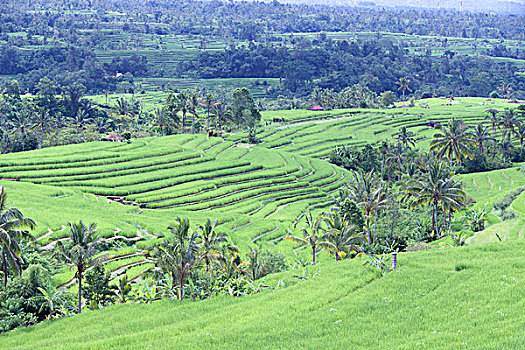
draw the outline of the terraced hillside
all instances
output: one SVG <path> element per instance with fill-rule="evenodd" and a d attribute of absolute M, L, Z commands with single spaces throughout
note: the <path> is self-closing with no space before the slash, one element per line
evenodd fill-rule
<path fill-rule="evenodd" d="M 503 100 L 488 104 L 484 99 L 460 99 L 455 105 L 439 106 L 440 100 L 424 101 L 431 109 L 417 107 L 386 110 L 349 110 L 322 112 L 298 111 L 268 112 L 263 116 L 267 121 L 276 116 L 285 116 L 286 122 L 265 124 L 258 136 L 262 142 L 256 146 L 242 144 L 244 134 L 228 135 L 227 140 L 196 135 L 179 135 L 160 138 L 139 139 L 120 144 L 96 142 L 0 156 L 0 179 L 0 184 L 7 187 L 11 201 L 27 215 L 37 221 L 38 227 L 35 233 L 42 246 L 49 249 L 69 234 L 64 225 L 69 221 L 96 222 L 106 243 L 122 248 L 110 251 L 106 266 L 114 279 L 126 273 L 130 279 L 137 279 L 152 264 L 141 252 L 146 247 L 159 241 L 159 234 L 169 235 L 167 228 L 177 216 L 188 216 L 194 225 L 209 218 L 219 220 L 220 231 L 227 232 L 241 249 L 264 242 L 267 247 L 290 255 L 307 253 L 303 251 L 292 252 L 292 245 L 283 241 L 282 237 L 295 219 L 307 209 L 328 209 L 333 203 L 333 197 L 349 173 L 322 160 L 335 145 L 375 142 L 392 137 L 403 124 L 415 131 L 422 147 L 428 144 L 433 131 L 425 124 L 429 121 L 447 121 L 452 114 L 472 123 L 483 121 L 484 111 L 489 107 L 504 109 Z M 477 206 L 492 210 L 491 205 L 525 182 L 525 175 L 516 168 L 489 173 L 467 175 L 463 177 L 468 191 L 478 202 Z M 524 197 L 520 195 L 510 206 L 517 218 L 502 222 L 493 212 L 490 217 L 493 226 L 469 240 L 473 243 L 520 238 L 524 235 L 521 229 Z M 75 288 L 74 273 L 69 269 L 56 276 L 59 285 Z"/>
<path fill-rule="evenodd" d="M 16 205 L 39 223 L 36 235 L 45 248 L 52 248 L 57 241 L 65 238 L 68 233 L 64 225 L 68 221 L 81 220 L 98 223 L 102 237 L 108 241 L 118 240 L 124 248 L 113 253 L 107 264 L 114 277 L 127 272 L 130 278 L 136 278 L 150 263 L 140 254 L 140 250 L 155 241 L 160 233 L 169 234 L 166 229 L 177 216 L 187 216 L 196 224 L 208 218 L 220 220 L 220 229 L 230 234 L 235 243 L 245 250 L 250 245 L 267 242 L 270 247 L 281 243 L 283 235 L 294 219 L 307 209 L 326 208 L 333 204 L 333 195 L 344 181 L 346 172 L 323 161 L 275 150 L 238 144 L 218 138 L 207 138 L 201 135 L 178 135 L 169 137 L 134 140 L 130 143 L 120 144 L 97 142 L 10 155 L 0 156 L 0 178 L 20 181 L 3 181 Z M 66 271 L 58 277 L 62 285 L 74 285 L 73 272 Z M 23 199 L 30 192 L 33 198 Z"/>
<path fill-rule="evenodd" d="M 489 123 L 485 118 L 487 109 L 493 109 L 516 108 L 516 105 L 502 100 L 488 100 L 484 98 L 458 98 L 452 101 L 445 99 L 430 99 L 417 101 L 416 107 L 388 109 L 352 109 L 317 112 L 309 111 L 275 111 L 263 113 L 263 118 L 270 124 L 260 128 L 257 133 L 262 146 L 272 149 L 276 149 L 310 157 L 325 159 L 336 145 L 352 145 L 357 146 L 367 143 L 376 143 L 382 140 L 390 140 L 398 133 L 401 126 L 405 126 L 415 133 L 419 146 L 424 148 L 428 146 L 435 130 L 428 126 L 430 122 L 446 123 L 452 116 L 463 120 L 466 124 L 473 125 L 480 122 Z M 228 138 L 234 141 L 247 137 L 247 134 L 237 134 Z M 275 118 L 284 119 L 284 122 L 272 122 Z"/>

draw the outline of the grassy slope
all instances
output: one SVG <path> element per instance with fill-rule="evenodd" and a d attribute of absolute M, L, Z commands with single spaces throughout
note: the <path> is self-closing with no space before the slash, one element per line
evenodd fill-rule
<path fill-rule="evenodd" d="M 452 348 L 525 348 L 524 320 L 521 311 L 525 305 L 523 298 L 525 271 L 524 243 L 520 241 L 513 244 L 493 244 L 475 247 L 447 248 L 426 252 L 401 254 L 399 258 L 400 269 L 381 278 L 370 268 L 361 266 L 361 261 L 327 262 L 319 266 L 319 272 L 315 278 L 287 288 L 241 298 L 220 298 L 199 302 L 162 301 L 149 305 L 130 304 L 111 307 L 72 318 L 49 322 L 0 336 L 0 347 L 10 349 L 36 348 L 41 349 L 91 349 L 180 348 L 187 346 L 194 348 L 315 348 L 377 348 L 411 349 L 419 347 L 435 349 Z M 273 275 L 271 284 L 278 278 L 289 280 L 292 273 L 286 273 L 278 277 Z"/>

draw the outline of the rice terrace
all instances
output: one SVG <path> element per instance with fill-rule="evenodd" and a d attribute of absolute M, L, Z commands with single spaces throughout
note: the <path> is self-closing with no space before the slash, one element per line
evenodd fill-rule
<path fill-rule="evenodd" d="M 0 6 L 0 349 L 290 349 L 525 349 L 525 3 L 521 1 L 466 1 L 446 5 L 430 0 L 325 1 L 117 0 L 82 1 L 66 0 L 5 1 Z"/>

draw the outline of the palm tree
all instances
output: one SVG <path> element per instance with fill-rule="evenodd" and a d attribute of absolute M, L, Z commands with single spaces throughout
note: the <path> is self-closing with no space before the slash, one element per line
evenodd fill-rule
<path fill-rule="evenodd" d="M 413 132 L 408 130 L 406 126 L 402 126 L 399 133 L 395 137 L 405 148 L 409 148 L 409 144 L 410 145 L 414 146 L 416 141 L 415 141 Z"/>
<path fill-rule="evenodd" d="M 490 122 L 492 126 L 494 136 L 496 133 L 496 128 L 498 127 L 500 120 L 499 116 L 498 115 L 499 111 L 495 109 L 489 109 L 485 111 L 489 113 L 489 115 L 485 116 L 485 119 L 488 119 Z"/>
<path fill-rule="evenodd" d="M 509 84 L 511 83 L 503 82 L 502 81 L 502 85 L 496 89 L 501 92 L 504 99 L 510 99 L 513 90 L 511 85 Z"/>
<path fill-rule="evenodd" d="M 29 110 L 24 108 L 15 113 L 12 122 L 11 120 L 11 125 L 14 129 L 11 134 L 12 135 L 20 134 L 22 138 L 22 151 L 26 150 L 25 149 L 25 140 L 28 132 L 32 131 L 35 127 L 31 120 L 31 116 Z"/>
<path fill-rule="evenodd" d="M 430 150 L 437 152 L 438 157 L 442 157 L 444 156 L 449 159 L 451 165 L 454 157 L 458 165 L 461 164 L 461 157 L 472 159 L 472 153 L 468 147 L 474 145 L 476 141 L 472 132 L 468 130 L 468 127 L 463 124 L 462 121 L 453 118 L 448 123 L 446 127 L 443 127 L 441 131 L 435 134 L 430 146 Z"/>
<path fill-rule="evenodd" d="M 178 112 L 182 112 L 181 134 L 184 134 L 185 128 L 186 119 L 186 115 L 188 111 L 189 103 L 187 93 L 183 92 L 181 92 L 175 96 L 169 104 L 173 114 L 177 116 Z"/>
<path fill-rule="evenodd" d="M 179 292 L 179 300 L 183 300 L 184 292 L 183 287 L 185 281 L 190 273 L 199 261 L 199 248 L 198 241 L 200 237 L 198 229 L 190 233 L 190 224 L 188 218 L 182 218 L 176 217 L 177 224 L 169 228 L 173 235 L 172 240 L 165 240 L 154 250 L 153 255 L 156 260 L 156 266 L 164 273 L 168 273 L 171 277 L 173 290 L 176 286 L 176 282 L 178 282 Z"/>
<path fill-rule="evenodd" d="M 503 158 L 503 162 L 506 163 L 508 157 L 513 147 L 511 141 L 507 139 L 503 139 L 499 144 L 499 147 L 502 153 Z"/>
<path fill-rule="evenodd" d="M 411 179 L 407 185 L 406 194 L 413 196 L 413 201 L 410 206 L 429 205 L 432 211 L 432 222 L 436 237 L 440 238 L 438 219 L 438 209 L 440 204 L 452 210 L 460 210 L 466 206 L 466 195 L 462 188 L 462 186 L 456 175 L 452 174 L 449 168 L 442 162 L 438 160 L 431 160 L 424 168 L 422 173 Z"/>
<path fill-rule="evenodd" d="M 69 266 L 76 267 L 77 271 L 75 276 L 77 279 L 79 284 L 78 299 L 78 312 L 81 313 L 82 309 L 82 283 L 83 275 L 87 268 L 102 258 L 94 259 L 100 239 L 96 229 L 96 224 L 94 223 L 87 226 L 81 221 L 78 223 L 68 223 L 67 225 L 70 231 L 69 238 L 71 242 L 69 244 L 65 244 L 61 241 L 58 242 L 56 246 L 58 256 Z"/>
<path fill-rule="evenodd" d="M 384 206 L 385 202 L 385 196 L 381 189 L 380 181 L 377 175 L 372 172 L 365 173 L 361 170 L 353 173 L 353 178 L 348 187 L 348 197 L 356 203 L 358 207 L 362 210 L 365 218 L 365 227 L 368 245 L 374 243 L 376 237 L 372 238 L 370 227 L 370 221 L 375 210 L 378 210 Z"/>
<path fill-rule="evenodd" d="M 192 115 L 191 134 L 194 134 L 194 129 L 195 117 L 197 117 L 197 109 L 201 103 L 201 100 L 196 92 L 192 92 L 188 97 L 188 109 L 189 111 Z"/>
<path fill-rule="evenodd" d="M 401 89 L 402 93 L 403 101 L 405 101 L 405 91 L 407 91 L 412 92 L 412 91 L 409 87 L 410 80 L 408 78 L 404 77 L 401 77 L 396 83 L 396 85 L 399 85 L 398 91 L 400 91 Z"/>
<path fill-rule="evenodd" d="M 295 236 L 289 234 L 284 237 L 285 239 L 298 244 L 302 246 L 310 245 L 312 252 L 312 262 L 315 266 L 315 262 L 318 244 L 321 242 L 321 233 L 323 232 L 322 223 L 324 222 L 322 215 L 318 215 L 315 219 L 309 211 L 304 214 L 306 222 L 306 226 L 302 227 L 301 231 L 303 235 L 303 238 Z"/>
<path fill-rule="evenodd" d="M 155 109 L 154 118 L 154 124 L 159 127 L 161 134 L 161 136 L 164 136 L 164 127 L 166 126 L 167 122 L 166 114 L 164 109 L 162 108 L 157 108 Z"/>
<path fill-rule="evenodd" d="M 484 154 L 484 151 L 483 142 L 491 140 L 494 140 L 489 131 L 489 127 L 485 127 L 484 128 L 483 123 L 478 123 L 474 129 L 474 133 L 473 131 L 474 138 L 478 145 L 480 153 Z"/>
<path fill-rule="evenodd" d="M 232 244 L 221 245 L 218 249 L 217 254 L 217 260 L 222 267 L 225 274 L 226 280 L 233 276 L 234 273 L 239 272 L 239 265 L 241 261 L 239 256 L 240 252 L 239 248 Z"/>
<path fill-rule="evenodd" d="M 226 235 L 218 233 L 215 230 L 218 222 L 216 220 L 212 222 L 210 219 L 207 219 L 206 224 L 199 227 L 201 232 L 201 240 L 200 244 L 201 250 L 201 255 L 205 262 L 206 270 L 210 272 L 211 276 L 213 276 L 213 269 L 211 266 L 211 262 L 216 258 L 218 253 L 217 250 L 219 244 L 227 241 Z"/>
<path fill-rule="evenodd" d="M 518 122 L 517 124 L 517 128 L 518 129 L 514 130 L 515 135 L 518 137 L 520 146 L 520 161 L 523 156 L 523 147 L 525 136 L 525 123 L 523 122 Z"/>
<path fill-rule="evenodd" d="M 324 220 L 328 228 L 327 233 L 322 237 L 323 241 L 318 244 L 324 247 L 335 256 L 335 260 L 337 261 L 347 256 L 349 251 L 357 251 L 361 250 L 360 245 L 365 242 L 365 237 L 359 228 L 345 220 L 341 217 L 340 213 L 333 213 L 324 218 Z"/>
<path fill-rule="evenodd" d="M 209 131 L 210 127 L 210 113 L 211 109 L 217 106 L 221 102 L 218 102 L 213 94 L 206 94 L 202 100 L 201 101 L 200 106 L 206 109 L 207 111 L 207 131 Z"/>
<path fill-rule="evenodd" d="M 52 127 L 54 123 L 54 118 L 50 115 L 49 111 L 44 108 L 45 107 L 40 107 L 37 111 L 34 117 L 34 126 L 38 129 L 40 134 L 39 143 L 39 148 L 41 149 L 43 145 L 43 140 L 44 134 L 48 134 L 52 131 Z"/>
<path fill-rule="evenodd" d="M 114 292 L 118 299 L 119 303 L 126 303 L 126 299 L 127 295 L 131 292 L 132 288 L 132 287 L 129 282 L 128 278 L 126 274 L 124 274 L 119 280 L 119 281 L 115 288 Z"/>
<path fill-rule="evenodd" d="M 53 318 L 55 315 L 59 313 L 59 310 L 64 310 L 64 305 L 66 301 L 60 297 L 67 292 L 63 290 L 56 290 L 52 284 L 46 287 L 46 289 L 39 287 L 37 288 L 41 295 L 31 299 L 34 300 L 40 301 L 42 302 L 39 309 L 39 313 L 41 313 L 47 308 L 49 311 L 49 315 L 45 318 L 49 319 Z M 60 309 L 57 307 L 60 306 Z"/>
<path fill-rule="evenodd" d="M 231 111 L 227 103 L 225 102 L 218 102 L 213 108 L 213 113 L 215 114 L 216 122 L 216 126 L 217 128 L 217 124 L 221 124 L 224 123 L 231 118 Z"/>
<path fill-rule="evenodd" d="M 4 287 L 7 286 L 8 266 L 9 266 L 16 276 L 21 274 L 21 262 L 20 258 L 21 254 L 21 248 L 19 243 L 21 239 L 30 239 L 34 240 L 34 238 L 29 232 L 23 229 L 32 229 L 36 226 L 33 220 L 24 217 L 20 210 L 16 208 L 7 208 L 7 194 L 4 187 L 0 187 L 0 252 L 2 263 L 4 278 Z"/>
<path fill-rule="evenodd" d="M 511 142 L 511 134 L 514 130 L 515 125 L 518 123 L 518 120 L 513 109 L 510 109 L 506 108 L 504 112 L 500 117 L 500 122 L 503 127 L 503 134 L 502 136 L 504 140 L 508 135 L 509 142 L 510 140 Z"/>

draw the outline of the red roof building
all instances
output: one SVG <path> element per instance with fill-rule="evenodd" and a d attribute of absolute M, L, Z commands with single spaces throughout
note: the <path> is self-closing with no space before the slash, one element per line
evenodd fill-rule
<path fill-rule="evenodd" d="M 326 110 L 322 107 L 318 105 L 313 105 L 315 106 L 308 107 L 307 110 L 316 111 L 322 111 Z"/>

